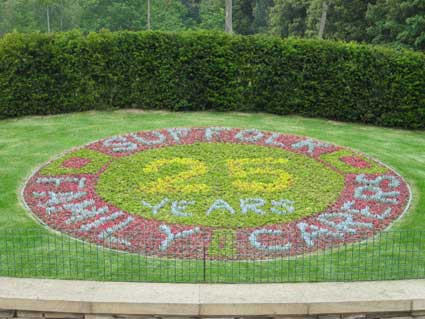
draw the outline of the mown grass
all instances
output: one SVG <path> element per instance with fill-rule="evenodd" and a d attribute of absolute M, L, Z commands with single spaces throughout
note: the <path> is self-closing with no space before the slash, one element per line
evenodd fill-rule
<path fill-rule="evenodd" d="M 425 132 L 399 130 L 297 117 L 287 117 L 259 114 L 139 112 L 134 111 L 111 111 L 82 113 L 45 117 L 32 117 L 0 121 L 0 276 L 17 276 L 105 280 L 158 281 L 175 281 L 179 282 L 212 281 L 249 282 L 390 279 L 425 277 Z M 55 155 L 66 150 L 107 136 L 135 131 L 169 127 L 194 126 L 211 126 L 221 126 L 254 128 L 308 136 L 359 150 L 380 160 L 396 169 L 409 183 L 413 192 L 413 200 L 409 212 L 391 228 L 392 232 L 380 235 L 366 242 L 342 246 L 326 251 L 289 259 L 282 259 L 266 262 L 232 262 L 228 263 L 158 259 L 116 252 L 76 241 L 66 236 L 50 232 L 36 223 L 20 203 L 20 189 L 26 179 L 36 167 Z"/>

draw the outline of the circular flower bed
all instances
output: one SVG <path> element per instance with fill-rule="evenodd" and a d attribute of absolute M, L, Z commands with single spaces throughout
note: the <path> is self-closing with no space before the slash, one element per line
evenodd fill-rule
<path fill-rule="evenodd" d="M 370 158 L 348 149 L 303 137 L 247 129 L 243 130 L 217 127 L 202 128 L 178 128 L 141 132 L 107 138 L 69 152 L 43 166 L 28 181 L 23 191 L 25 202 L 33 213 L 43 222 L 54 229 L 84 240 L 116 249 L 149 255 L 188 258 L 231 259 L 261 259 L 323 249 L 333 245 L 357 241 L 374 235 L 388 226 L 406 210 L 410 196 L 409 188 L 400 176 L 389 168 Z"/>

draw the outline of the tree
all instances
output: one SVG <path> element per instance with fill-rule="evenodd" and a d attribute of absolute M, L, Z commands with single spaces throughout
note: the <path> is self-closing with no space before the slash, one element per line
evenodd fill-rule
<path fill-rule="evenodd" d="M 92 31 L 93 30 L 99 30 L 105 28 L 112 31 L 123 30 L 137 30 L 146 29 L 147 25 L 147 5 L 146 0 L 80 0 L 80 3 L 83 9 L 83 12 L 81 24 L 83 29 Z"/>
<path fill-rule="evenodd" d="M 266 32 L 268 25 L 268 19 L 270 8 L 273 6 L 274 2 L 273 0 L 236 0 L 234 6 L 234 18 L 235 30 L 237 33 L 246 35 L 251 34 L 262 32 Z"/>
<path fill-rule="evenodd" d="M 150 30 L 151 30 L 151 6 L 152 8 L 151 4 L 151 0 L 147 0 L 147 29 Z"/>
<path fill-rule="evenodd" d="M 320 39 L 322 39 L 326 24 L 328 8 L 328 4 L 327 4 L 326 0 L 322 2 L 322 10 L 320 22 L 319 31 L 318 35 Z"/>
<path fill-rule="evenodd" d="M 368 7 L 376 2 L 376 0 L 353 0 L 349 1 L 345 0 L 333 0 L 334 5 L 329 15 L 329 33 L 331 38 L 344 40 L 347 41 L 367 41 L 366 29 L 369 27 L 369 23 L 366 17 Z"/>
<path fill-rule="evenodd" d="M 181 0 L 181 3 L 185 6 L 186 10 L 186 14 L 183 18 L 184 22 L 185 25 L 189 27 L 193 27 L 200 24 L 201 22 L 200 8 L 201 0 Z"/>
<path fill-rule="evenodd" d="M 225 31 L 229 33 L 233 33 L 233 5 L 232 0 L 225 0 Z"/>
<path fill-rule="evenodd" d="M 201 23 L 197 26 L 202 29 L 211 29 L 222 30 L 225 23 L 225 9 L 224 5 L 223 0 L 205 0 L 201 2 L 200 7 Z"/>
<path fill-rule="evenodd" d="M 389 45 L 397 47 L 407 47 L 418 50 L 425 50 L 425 0 L 419 0 L 0 0 L 0 35 L 15 30 L 21 32 L 51 32 L 64 31 L 76 28 L 86 31 L 97 31 L 103 28 L 113 31 L 122 30 L 142 30 L 149 29 L 156 30 L 179 31 L 191 29 L 213 29 L 222 30 L 224 25 L 226 31 L 246 35 L 266 32 L 286 37 L 290 36 L 303 37 L 317 37 L 321 34 L 323 38 L 350 41 L 355 41 Z"/>
<path fill-rule="evenodd" d="M 177 31 L 187 30 L 189 27 L 184 20 L 184 17 L 187 17 L 187 7 L 184 6 L 180 0 L 152 0 L 152 30 Z"/>
<path fill-rule="evenodd" d="M 368 28 L 369 24 L 366 18 L 366 14 L 369 4 L 375 2 L 375 0 L 312 0 L 308 8 L 307 29 L 306 35 L 310 37 L 316 37 L 320 30 L 320 23 L 322 15 L 326 11 L 325 27 L 323 34 L 323 38 L 351 41 L 367 41 L 366 30 Z M 324 6 L 325 2 L 327 6 L 327 10 L 324 10 Z"/>
<path fill-rule="evenodd" d="M 18 0 L 6 0 L 0 2 L 0 17 L 1 15 L 0 23 L 1 33 L 11 32 L 15 30 L 21 32 L 42 31 L 46 30 L 43 24 L 44 19 L 40 16 L 46 11 L 40 10 L 39 5 L 36 1 Z"/>
<path fill-rule="evenodd" d="M 81 13 L 81 8 L 76 0 L 5 0 L 0 2 L 0 34 L 14 30 L 22 32 L 36 32 L 65 31 L 78 27 Z"/>
<path fill-rule="evenodd" d="M 275 1 L 271 0 L 256 0 L 254 10 L 254 15 L 253 28 L 255 33 L 259 33 L 266 32 L 269 24 L 268 19 L 269 21 L 269 15 L 271 7 L 273 7 Z"/>
<path fill-rule="evenodd" d="M 296 36 L 301 37 L 305 35 L 307 30 L 307 15 L 308 9 L 310 5 L 311 0 L 275 0 L 274 5 L 270 11 L 270 32 L 274 34 L 286 37 L 291 36 Z"/>
<path fill-rule="evenodd" d="M 416 49 L 425 50 L 425 2 L 422 0 L 377 0 L 376 4 L 370 5 L 367 13 L 367 17 L 371 25 L 367 30 L 371 42 L 382 44 L 387 43 L 396 46 L 407 46 Z"/>
<path fill-rule="evenodd" d="M 397 38 L 400 42 L 409 46 L 414 49 L 425 51 L 425 13 L 424 15 L 425 7 L 424 9 L 425 3 L 420 4 L 418 0 L 416 3 L 410 3 L 407 5 L 411 5 L 411 8 L 419 7 L 413 10 L 418 13 L 419 13 L 421 9 L 422 14 L 413 14 L 407 18 L 406 18 L 405 22 L 406 24 L 404 30 L 399 34 Z"/>
<path fill-rule="evenodd" d="M 234 6 L 234 19 L 235 31 L 236 33 L 245 35 L 254 33 L 253 23 L 255 18 L 254 16 L 254 12 L 255 0 L 236 0 Z"/>

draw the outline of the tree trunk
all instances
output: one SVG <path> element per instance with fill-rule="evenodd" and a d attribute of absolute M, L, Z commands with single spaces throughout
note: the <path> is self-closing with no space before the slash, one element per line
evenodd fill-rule
<path fill-rule="evenodd" d="M 63 25 L 64 15 L 65 7 L 64 0 L 61 1 L 61 6 L 60 21 L 60 31 L 63 31 Z"/>
<path fill-rule="evenodd" d="M 326 1 L 323 1 L 322 6 L 322 13 L 320 23 L 319 31 L 319 35 L 318 35 L 321 40 L 323 37 L 324 32 L 326 23 L 328 7 L 328 5 Z"/>
<path fill-rule="evenodd" d="M 147 29 L 150 30 L 151 30 L 151 0 L 147 0 Z"/>
<path fill-rule="evenodd" d="M 233 29 L 232 12 L 232 0 L 226 0 L 225 3 L 225 32 L 229 33 L 233 33 Z"/>
<path fill-rule="evenodd" d="M 47 26 L 47 32 L 49 33 L 51 32 L 50 19 L 50 12 L 49 7 L 50 6 L 46 5 L 46 10 Z"/>

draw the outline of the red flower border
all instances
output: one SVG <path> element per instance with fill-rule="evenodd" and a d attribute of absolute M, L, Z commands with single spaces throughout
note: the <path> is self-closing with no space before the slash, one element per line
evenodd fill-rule
<path fill-rule="evenodd" d="M 277 256 L 295 255 L 322 249 L 342 243 L 351 243 L 370 237 L 385 229 L 407 210 L 410 200 L 410 190 L 406 182 L 394 171 L 390 169 L 384 174 L 363 174 L 363 183 L 359 183 L 359 174 L 345 174 L 345 187 L 337 201 L 326 210 L 293 222 L 259 227 L 236 229 L 233 237 L 220 239 L 215 236 L 216 228 L 170 224 L 133 215 L 103 201 L 96 193 L 95 188 L 97 179 L 110 163 L 108 163 L 95 174 L 75 174 L 52 176 L 43 176 L 39 170 L 30 177 L 23 190 L 24 201 L 31 212 L 49 227 L 87 241 L 119 250 L 162 257 L 228 259 L 248 260 L 273 258 Z M 118 136 L 111 144 L 111 138 L 97 141 L 83 147 L 115 157 L 127 156 L 149 149 L 181 144 L 192 144 L 196 142 L 217 142 L 250 144 L 280 148 L 321 161 L 320 155 L 341 150 L 341 147 L 298 136 L 254 130 L 211 128 L 190 128 L 186 135 L 184 129 L 173 129 L 143 132 Z M 99 213 L 70 223 L 69 221 L 76 213 L 75 208 L 84 203 L 86 211 Z M 63 204 L 56 204 L 58 194 L 77 194 L 75 198 L 67 198 Z M 379 199 L 372 197 L 380 192 L 393 195 Z M 360 198 L 355 193 L 362 187 L 364 197 Z M 140 137 L 145 141 L 156 141 L 152 144 L 141 143 Z M 238 133 L 247 138 L 242 140 L 235 137 Z M 158 136 L 165 137 L 159 144 Z M 349 163 L 358 168 L 356 161 Z M 252 138 L 258 132 L 259 139 Z M 68 206 L 74 204 L 74 212 Z M 87 225 L 96 225 L 89 229 Z M 392 184 L 392 179 L 399 182 Z M 219 245 L 214 250 L 212 245 Z M 377 165 L 384 166 L 376 161 Z"/>

